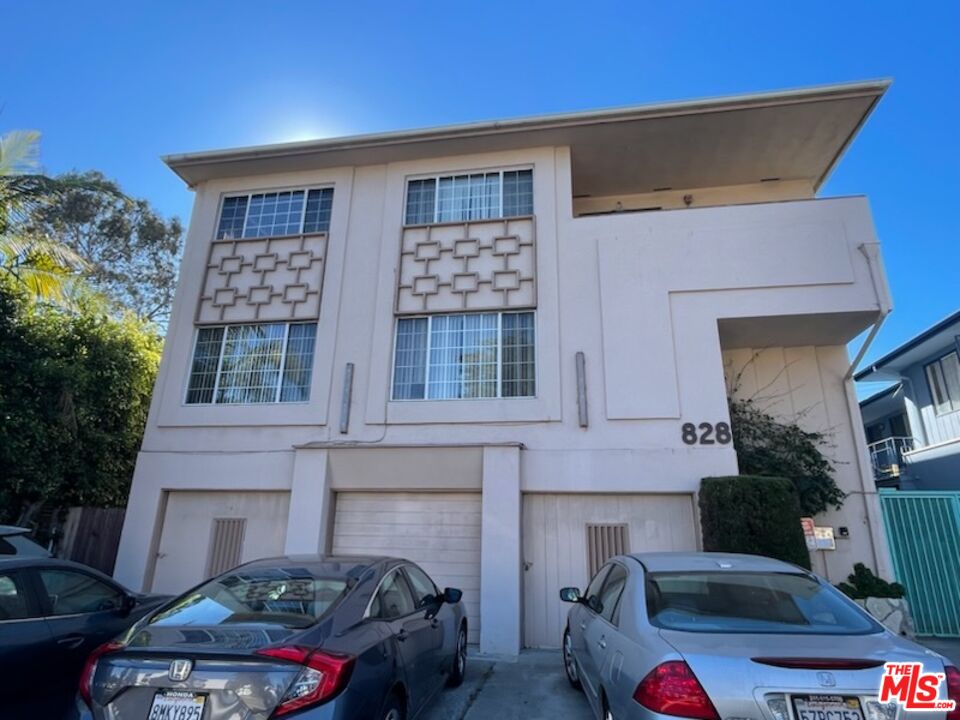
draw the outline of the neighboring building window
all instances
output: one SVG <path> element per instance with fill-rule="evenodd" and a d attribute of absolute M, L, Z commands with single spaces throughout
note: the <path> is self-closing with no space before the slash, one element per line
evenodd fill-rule
<path fill-rule="evenodd" d="M 532 169 L 454 175 L 408 181 L 405 224 L 412 225 L 524 216 L 533 215 L 533 198 Z"/>
<path fill-rule="evenodd" d="M 333 188 L 281 191 L 228 197 L 224 198 L 216 235 L 217 239 L 258 238 L 326 232 L 329 228 L 333 197 Z"/>
<path fill-rule="evenodd" d="M 397 323 L 394 364 L 393 400 L 531 397 L 535 395 L 535 357 L 534 312 L 517 312 L 435 315 L 426 317 L 400 318 Z"/>
<path fill-rule="evenodd" d="M 936 413 L 942 414 L 956 411 L 960 411 L 960 360 L 957 352 L 952 352 L 926 366 L 926 374 Z"/>
<path fill-rule="evenodd" d="M 316 329 L 316 323 L 270 323 L 203 327 L 198 330 L 186 400 L 187 404 L 238 404 L 292 402 L 306 402 L 309 398 Z"/>

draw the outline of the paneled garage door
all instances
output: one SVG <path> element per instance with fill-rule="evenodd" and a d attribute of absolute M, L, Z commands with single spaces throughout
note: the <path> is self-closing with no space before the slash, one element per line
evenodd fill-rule
<path fill-rule="evenodd" d="M 289 492 L 172 491 L 168 494 L 152 587 L 153 592 L 178 594 L 212 575 L 218 574 L 240 563 L 263 557 L 283 555 L 289 503 Z"/>
<path fill-rule="evenodd" d="M 611 548 L 623 546 L 627 552 L 664 551 L 689 551 L 697 549 L 693 497 L 688 495 L 631 494 L 627 495 L 573 494 L 525 494 L 523 500 L 524 620 L 525 645 L 529 647 L 556 647 L 560 644 L 569 606 L 559 601 L 558 592 L 562 586 L 575 586 L 584 589 L 588 582 L 590 562 L 609 556 Z"/>
<path fill-rule="evenodd" d="M 353 554 L 398 556 L 414 561 L 431 576 L 440 588 L 457 587 L 463 590 L 463 601 L 468 617 L 469 642 L 476 643 L 479 638 L 481 506 L 481 494 L 475 493 L 338 492 L 336 498 L 336 511 L 332 552 L 336 554 Z"/>

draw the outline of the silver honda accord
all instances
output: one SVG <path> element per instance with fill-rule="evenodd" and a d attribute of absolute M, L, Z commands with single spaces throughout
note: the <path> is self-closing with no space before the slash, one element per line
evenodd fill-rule
<path fill-rule="evenodd" d="M 796 566 L 763 557 L 712 553 L 649 553 L 614 557 L 602 567 L 583 594 L 575 587 L 561 589 L 561 600 L 573 603 L 563 638 L 563 661 L 571 685 L 583 689 L 597 718 L 666 720 L 670 717 L 718 720 L 897 720 L 898 705 L 877 701 L 885 662 L 920 662 L 926 672 L 943 673 L 938 698 L 960 700 L 960 672 L 943 657 L 890 632 L 826 581 Z M 960 701 L 955 711 L 923 712 L 923 720 L 960 720 Z"/>

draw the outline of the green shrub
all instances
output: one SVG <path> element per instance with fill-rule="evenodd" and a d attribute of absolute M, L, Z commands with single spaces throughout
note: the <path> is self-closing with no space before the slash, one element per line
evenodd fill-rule
<path fill-rule="evenodd" d="M 841 582 L 836 587 L 852 599 L 865 599 L 869 597 L 888 598 L 902 598 L 905 594 L 903 586 L 895 582 L 891 583 L 876 576 L 871 569 L 867 568 L 863 563 L 855 563 L 853 574 L 849 575 L 846 583 Z"/>
<path fill-rule="evenodd" d="M 701 484 L 699 502 L 704 551 L 744 553 L 767 556 L 810 568 L 810 562 L 801 525 L 801 511 L 797 492 L 792 482 L 784 478 L 749 476 L 703 478 Z"/>
<path fill-rule="evenodd" d="M 734 446 L 737 454 L 739 471 L 745 475 L 786 478 L 792 481 L 799 495 L 800 506 L 804 516 L 814 516 L 831 508 L 840 509 L 845 496 L 835 482 L 833 462 L 820 449 L 827 444 L 826 434 L 804 430 L 795 422 L 786 422 L 779 420 L 763 410 L 752 399 L 729 399 L 729 407 Z"/>

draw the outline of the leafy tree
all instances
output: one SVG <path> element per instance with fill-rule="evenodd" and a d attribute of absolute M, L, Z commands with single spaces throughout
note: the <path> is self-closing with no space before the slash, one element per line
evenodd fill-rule
<path fill-rule="evenodd" d="M 161 339 L 153 326 L 129 314 L 111 319 L 93 297 L 81 297 L 73 311 L 31 301 L 29 291 L 9 278 L 0 277 L 0 522 L 28 523 L 40 508 L 79 505 L 117 506 L 125 502 L 148 411 L 150 396 L 160 356 Z"/>
<path fill-rule="evenodd" d="M 733 399 L 729 401 L 732 433 L 740 471 L 743 475 L 787 478 L 792 481 L 799 495 L 801 510 L 805 516 L 813 516 L 831 507 L 840 508 L 845 496 L 834 481 L 834 465 L 819 449 L 827 440 L 823 433 L 806 431 L 795 423 L 783 423 L 759 408 L 752 399 Z"/>
<path fill-rule="evenodd" d="M 13 131 L 0 138 L 0 275 L 14 280 L 39 299 L 51 302 L 66 303 L 79 273 L 86 268 L 86 263 L 74 250 L 37 229 L 29 227 L 26 221 L 42 208 L 62 198 L 66 192 L 83 188 L 96 189 L 74 179 L 53 179 L 37 172 L 39 151 L 39 133 L 32 131 Z"/>
<path fill-rule="evenodd" d="M 41 234 L 57 238 L 87 263 L 86 275 L 91 285 L 111 299 L 117 307 L 133 311 L 142 319 L 164 322 L 167 318 L 175 287 L 183 230 L 179 219 L 165 220 L 154 211 L 146 200 L 127 198 L 115 184 L 95 170 L 86 173 L 63 175 L 57 179 L 70 187 L 57 202 L 44 205 L 33 212 L 31 227 Z"/>

